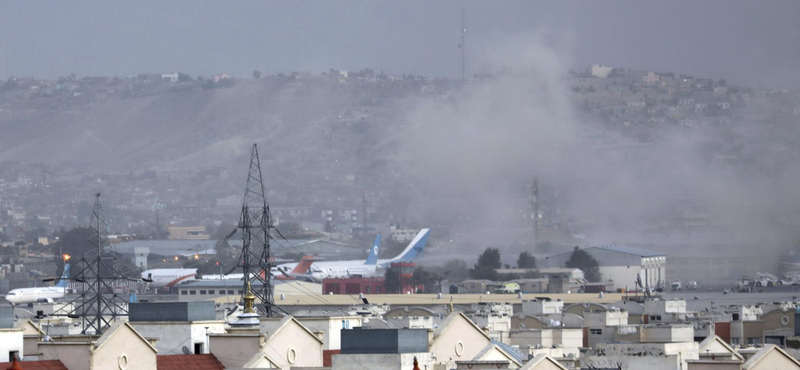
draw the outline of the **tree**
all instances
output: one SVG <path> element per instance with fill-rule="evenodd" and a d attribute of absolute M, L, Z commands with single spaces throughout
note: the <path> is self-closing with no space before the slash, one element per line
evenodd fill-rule
<path fill-rule="evenodd" d="M 399 293 L 401 289 L 402 285 L 400 274 L 397 268 L 391 267 L 386 270 L 384 276 L 384 286 L 386 293 Z"/>
<path fill-rule="evenodd" d="M 488 247 L 478 258 L 478 261 L 470 271 L 470 277 L 477 279 L 481 279 L 496 280 L 498 276 L 496 270 L 502 266 L 500 253 L 497 248 Z"/>
<path fill-rule="evenodd" d="M 438 284 L 442 279 L 440 276 L 427 270 L 422 267 L 416 267 L 410 281 L 412 284 L 417 285 L 421 284 L 424 285 L 424 292 L 429 293 L 434 292 L 438 290 Z"/>
<path fill-rule="evenodd" d="M 519 256 L 517 262 L 517 267 L 521 269 L 535 269 L 537 263 L 536 258 L 526 251 L 523 251 Z"/>
<path fill-rule="evenodd" d="M 602 280 L 597 261 L 593 257 L 583 250 L 576 246 L 573 251 L 565 266 L 571 268 L 577 268 L 583 271 L 585 279 L 591 282 L 598 282 Z"/>
<path fill-rule="evenodd" d="M 256 79 L 260 79 L 262 75 L 263 74 L 259 71 L 258 70 L 254 70 L 252 73 L 253 78 Z"/>

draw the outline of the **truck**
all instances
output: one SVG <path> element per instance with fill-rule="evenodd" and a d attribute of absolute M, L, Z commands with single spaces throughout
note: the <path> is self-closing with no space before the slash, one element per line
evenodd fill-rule
<path fill-rule="evenodd" d="M 672 284 L 672 291 L 681 291 L 682 289 L 682 283 L 679 281 L 674 281 Z"/>
<path fill-rule="evenodd" d="M 514 294 L 518 293 L 522 290 L 521 289 L 518 283 L 502 283 L 502 284 L 495 286 L 494 292 L 498 294 Z"/>

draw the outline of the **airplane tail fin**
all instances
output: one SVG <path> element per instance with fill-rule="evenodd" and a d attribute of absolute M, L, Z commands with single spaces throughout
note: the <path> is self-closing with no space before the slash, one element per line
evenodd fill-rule
<path fill-rule="evenodd" d="M 66 264 L 65 267 L 64 271 L 60 280 L 56 285 L 56 287 L 67 287 L 69 275 L 70 268 L 70 264 Z"/>
<path fill-rule="evenodd" d="M 313 263 L 315 261 L 313 260 L 314 256 L 303 256 L 301 260 L 290 273 L 291 274 L 306 274 Z"/>
<path fill-rule="evenodd" d="M 413 262 L 417 257 L 417 256 L 423 252 L 426 245 L 429 237 L 430 229 L 421 229 L 419 232 L 409 244 L 403 252 L 392 260 L 393 262 L 397 262 L 401 261 L 406 262 Z"/>
<path fill-rule="evenodd" d="M 380 241 L 380 235 L 379 233 L 376 237 L 369 255 L 368 256 L 364 264 L 367 265 L 376 265 L 378 261 L 378 257 Z"/>

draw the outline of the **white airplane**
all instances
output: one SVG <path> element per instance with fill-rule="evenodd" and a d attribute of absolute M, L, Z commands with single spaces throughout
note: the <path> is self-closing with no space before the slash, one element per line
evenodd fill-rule
<path fill-rule="evenodd" d="M 182 282 L 195 280 L 197 273 L 197 269 L 153 269 L 151 270 L 147 270 L 141 273 L 142 279 L 149 282 L 149 286 L 152 288 L 171 288 L 177 284 Z"/>
<path fill-rule="evenodd" d="M 54 299 L 64 298 L 68 281 L 70 264 L 66 264 L 64 272 L 60 280 L 56 285 L 49 287 L 21 288 L 12 290 L 5 295 L 5 299 L 12 304 L 19 304 L 39 302 L 47 302 L 52 303 Z"/>
<path fill-rule="evenodd" d="M 380 276 L 379 268 L 387 268 L 391 263 L 400 262 L 413 262 L 416 258 L 424 249 L 428 240 L 430 229 L 422 229 L 408 245 L 404 251 L 394 258 L 390 259 L 378 260 L 378 255 L 380 240 L 380 235 L 377 236 L 367 260 L 363 262 L 359 260 L 322 262 L 314 262 L 309 269 L 308 273 L 314 282 L 320 282 L 326 278 L 338 278 L 354 276 L 371 277 Z M 281 273 L 278 269 L 285 271 L 293 270 L 298 263 L 288 263 L 277 266 L 271 270 L 274 275 Z"/>

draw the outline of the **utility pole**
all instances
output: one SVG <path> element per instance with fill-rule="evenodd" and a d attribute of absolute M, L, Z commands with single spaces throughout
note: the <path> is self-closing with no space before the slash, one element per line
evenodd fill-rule
<path fill-rule="evenodd" d="M 460 51 L 460 76 L 462 81 L 466 81 L 466 57 L 467 59 L 466 51 L 467 47 L 466 42 L 466 35 L 465 12 L 465 8 L 466 7 L 462 6 L 461 11 L 461 27 L 459 47 Z"/>
<path fill-rule="evenodd" d="M 5 54 L 6 61 L 5 66 L 6 68 L 5 73 L 6 79 L 7 81 L 10 77 L 10 70 L 9 66 L 10 54 L 10 44 L 8 41 L 6 44 L 6 56 Z"/>
<path fill-rule="evenodd" d="M 533 245 L 533 249 L 536 250 L 538 234 L 538 230 L 539 212 L 538 208 L 539 206 L 539 187 L 538 178 L 534 177 L 531 187 L 532 192 L 531 195 L 531 201 L 533 214 L 532 237 Z"/>
<path fill-rule="evenodd" d="M 363 211 L 362 209 L 363 215 L 362 214 L 363 221 L 363 227 L 365 231 L 366 231 L 368 219 L 367 214 L 367 192 L 365 189 L 363 195 L 362 205 Z"/>
<path fill-rule="evenodd" d="M 243 291 L 250 291 L 260 302 L 258 309 L 261 314 L 267 317 L 273 316 L 275 307 L 274 302 L 273 289 L 271 285 L 271 270 L 272 264 L 270 250 L 270 233 L 273 228 L 266 196 L 257 148 L 257 144 L 253 144 L 244 199 L 238 227 L 242 233 L 242 248 L 237 266 L 242 269 L 244 278 Z M 258 282 L 252 287 L 251 282 Z"/>

